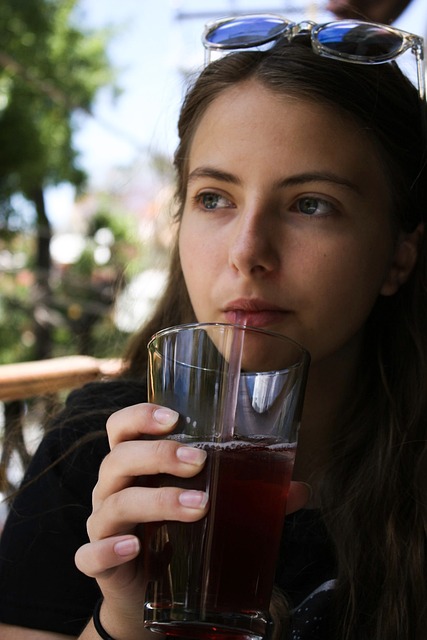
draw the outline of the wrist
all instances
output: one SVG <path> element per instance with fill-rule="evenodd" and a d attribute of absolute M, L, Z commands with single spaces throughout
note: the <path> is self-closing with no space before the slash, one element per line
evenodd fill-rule
<path fill-rule="evenodd" d="M 152 634 L 147 635 L 147 631 L 144 627 L 141 621 L 143 617 L 139 617 L 138 621 L 132 620 L 131 616 L 122 615 L 118 616 L 112 615 L 109 607 L 104 605 L 104 599 L 102 596 L 96 604 L 94 610 L 92 620 L 95 630 L 99 638 L 103 640 L 143 640 L 147 638 L 152 638 Z M 120 623 L 116 622 L 120 618 Z"/>
<path fill-rule="evenodd" d="M 101 622 L 100 617 L 100 612 L 103 601 L 102 596 L 97 602 L 94 609 L 93 616 L 93 623 L 96 631 L 102 640 L 117 640 L 111 636 L 106 630 Z"/>

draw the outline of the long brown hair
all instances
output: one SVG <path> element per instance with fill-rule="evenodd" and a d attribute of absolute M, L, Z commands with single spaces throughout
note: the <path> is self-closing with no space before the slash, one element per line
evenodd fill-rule
<path fill-rule="evenodd" d="M 408 282 L 392 297 L 379 299 L 368 320 L 358 386 L 354 393 L 354 401 L 346 416 L 340 416 L 330 468 L 324 470 L 322 486 L 322 513 L 336 549 L 338 575 L 335 607 L 335 640 L 422 640 L 427 634 L 427 572 L 426 549 L 427 515 L 427 287 L 427 241 L 425 235 L 417 264 Z M 186 195 L 187 162 L 195 129 L 209 104 L 226 89 L 252 77 L 274 92 L 329 104 L 350 114 L 368 133 L 378 148 L 389 181 L 393 204 L 392 214 L 396 230 L 412 231 L 427 213 L 427 130 L 425 105 L 421 103 L 415 89 L 394 64 L 374 65 L 355 65 L 318 57 L 303 41 L 290 44 L 277 44 L 269 51 L 232 54 L 208 66 L 192 86 L 184 102 L 178 126 L 180 141 L 175 157 L 177 177 L 177 214 L 178 228 Z M 168 286 L 150 322 L 133 338 L 127 353 L 129 364 L 127 375 L 138 376 L 145 374 L 147 340 L 158 328 L 195 320 L 181 269 L 178 250 L 176 245 L 172 254 Z"/>

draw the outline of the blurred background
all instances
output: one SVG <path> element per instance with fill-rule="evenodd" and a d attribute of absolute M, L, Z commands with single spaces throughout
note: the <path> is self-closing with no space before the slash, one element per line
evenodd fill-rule
<path fill-rule="evenodd" d="M 323 2 L 310 0 L 157 0 L 153 2 L 127 0 L 2 0 L 0 7 L 0 343 L 0 364 L 76 354 L 110 357 L 120 354 L 128 335 L 144 322 L 163 285 L 171 235 L 170 210 L 174 181 L 171 160 L 176 143 L 176 121 L 188 74 L 198 70 L 203 63 L 202 31 L 206 21 L 229 14 L 253 12 L 278 12 L 294 20 L 327 21 L 335 17 Z M 403 25 L 410 31 L 420 26 L 415 10 L 412 24 Z M 348 4 L 345 0 L 329 0 L 331 7 Z M 359 5 L 375 5 L 374 0 L 359 0 Z M 425 0 L 413 0 L 410 4 L 426 5 Z"/>

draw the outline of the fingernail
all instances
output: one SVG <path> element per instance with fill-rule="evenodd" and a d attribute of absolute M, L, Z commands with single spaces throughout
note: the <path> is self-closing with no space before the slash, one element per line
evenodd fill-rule
<path fill-rule="evenodd" d="M 193 490 L 185 491 L 180 494 L 178 499 L 181 505 L 187 507 L 197 509 L 203 509 L 206 505 L 208 501 L 208 495 L 204 492 Z"/>
<path fill-rule="evenodd" d="M 182 446 L 177 449 L 176 454 L 179 460 L 182 462 L 199 466 L 206 460 L 207 454 L 205 450 L 189 446 Z"/>
<path fill-rule="evenodd" d="M 153 416 L 156 421 L 161 425 L 165 427 L 171 427 L 177 422 L 179 415 L 178 413 L 170 409 L 161 407 L 157 409 L 153 412 Z"/>
<path fill-rule="evenodd" d="M 114 551 L 117 555 L 121 557 L 132 556 L 139 552 L 139 544 L 138 540 L 134 538 L 129 539 L 124 540 L 117 542 L 114 546 Z"/>

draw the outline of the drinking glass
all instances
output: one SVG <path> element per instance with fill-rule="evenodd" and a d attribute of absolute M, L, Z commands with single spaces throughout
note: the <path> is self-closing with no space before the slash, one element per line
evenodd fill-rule
<path fill-rule="evenodd" d="M 156 486 L 171 486 L 208 491 L 210 508 L 204 519 L 191 523 L 171 521 L 144 525 L 144 559 L 150 579 L 146 593 L 144 612 L 145 627 L 169 636 L 195 639 L 226 638 L 259 640 L 266 637 L 269 623 L 269 607 L 296 447 L 309 359 L 307 351 L 288 337 L 261 329 L 229 324 L 193 324 L 168 328 L 157 333 L 149 342 L 148 389 L 149 401 L 176 410 L 179 414 L 177 426 L 169 438 L 207 451 L 207 460 L 202 472 L 189 480 L 167 475 L 156 476 Z"/>

